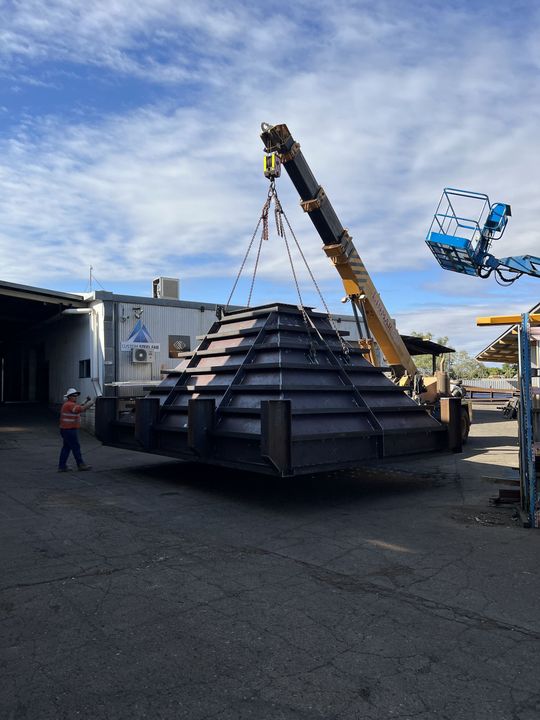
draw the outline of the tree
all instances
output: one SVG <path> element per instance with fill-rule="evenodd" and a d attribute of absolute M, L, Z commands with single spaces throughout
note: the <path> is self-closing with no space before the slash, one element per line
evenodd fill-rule
<path fill-rule="evenodd" d="M 496 368 L 489 368 L 474 358 L 467 351 L 456 351 L 458 352 L 446 354 L 446 367 L 451 379 L 465 379 L 484 378 L 496 375 L 500 375 L 502 371 Z M 419 370 L 424 374 L 430 375 L 432 372 L 432 359 L 431 355 L 421 355 L 414 358 L 415 363 Z M 430 332 L 422 332 L 412 331 L 411 336 L 429 340 L 433 340 L 433 334 Z M 441 337 L 434 341 L 442 345 L 447 345 L 449 337 Z"/>
<path fill-rule="evenodd" d="M 424 375 L 432 375 L 432 355 L 418 355 L 413 358 L 418 370 Z M 433 341 L 433 334 L 430 332 L 423 332 L 413 331 L 409 334 L 414 337 L 432 341 L 442 345 L 447 345 L 449 338 L 445 336 L 440 337 Z"/>
<path fill-rule="evenodd" d="M 503 363 L 501 371 L 502 376 L 506 378 L 513 378 L 517 376 L 518 372 L 518 365 L 516 364 Z"/>
<path fill-rule="evenodd" d="M 433 333 L 429 332 L 423 332 L 413 331 L 409 334 L 413 337 L 419 338 L 432 341 L 442 345 L 447 345 L 449 340 L 448 336 L 442 336 L 433 341 Z"/>
<path fill-rule="evenodd" d="M 448 370 L 449 374 L 452 379 L 465 379 L 484 378 L 490 375 L 489 369 L 482 363 L 478 361 L 465 351 L 457 351 L 449 356 L 449 366 Z"/>

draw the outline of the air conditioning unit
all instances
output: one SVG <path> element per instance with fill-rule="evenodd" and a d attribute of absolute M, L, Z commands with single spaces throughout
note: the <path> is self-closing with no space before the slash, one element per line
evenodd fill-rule
<path fill-rule="evenodd" d="M 158 277 L 153 280 L 153 298 L 171 299 L 178 300 L 179 298 L 179 279 L 163 277 Z"/>
<path fill-rule="evenodd" d="M 146 348 L 136 347 L 132 349 L 132 363 L 151 363 L 154 359 L 154 351 Z"/>

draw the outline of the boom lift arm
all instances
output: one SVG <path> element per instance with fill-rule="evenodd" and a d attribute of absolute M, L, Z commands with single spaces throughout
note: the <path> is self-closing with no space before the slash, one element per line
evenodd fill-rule
<path fill-rule="evenodd" d="M 271 178 L 280 174 L 275 161 L 275 153 L 286 170 L 300 196 L 302 209 L 308 214 L 323 242 L 323 249 L 340 274 L 346 293 L 351 302 L 355 316 L 361 315 L 366 327 L 378 344 L 395 376 L 399 378 L 404 376 L 412 383 L 418 373 L 416 366 L 380 297 L 348 232 L 341 224 L 323 188 L 318 184 L 305 159 L 298 143 L 294 140 L 285 124 L 273 126 L 263 122 L 261 137 L 268 155 L 265 161 L 265 174 Z M 367 338 L 360 341 L 360 345 L 368 349 L 372 364 L 378 365 L 373 339 Z"/>

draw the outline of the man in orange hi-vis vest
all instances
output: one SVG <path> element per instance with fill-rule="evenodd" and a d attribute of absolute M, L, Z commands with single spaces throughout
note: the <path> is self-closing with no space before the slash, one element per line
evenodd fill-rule
<path fill-rule="evenodd" d="M 76 388 L 69 388 L 64 396 L 65 401 L 61 408 L 60 421 L 60 431 L 63 441 L 63 446 L 60 453 L 58 471 L 66 472 L 72 469 L 66 464 L 71 451 L 80 471 L 90 470 L 91 466 L 87 465 L 82 458 L 78 434 L 78 430 L 81 425 L 81 414 L 93 405 L 95 401 L 88 397 L 84 404 L 78 404 L 77 400 L 80 393 Z"/>

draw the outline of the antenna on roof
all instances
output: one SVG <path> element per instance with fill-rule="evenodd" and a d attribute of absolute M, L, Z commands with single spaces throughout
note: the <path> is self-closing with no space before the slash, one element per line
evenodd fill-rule
<path fill-rule="evenodd" d="M 92 292 L 94 283 L 94 280 L 97 284 L 102 290 L 106 291 L 106 290 L 93 273 L 93 266 L 89 266 L 89 281 L 88 288 L 87 292 Z"/>

